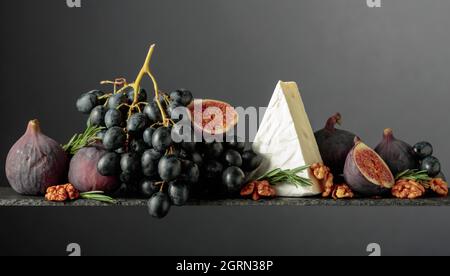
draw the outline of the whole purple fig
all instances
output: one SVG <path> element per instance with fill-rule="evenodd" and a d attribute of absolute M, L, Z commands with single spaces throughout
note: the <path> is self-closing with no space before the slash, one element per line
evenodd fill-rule
<path fill-rule="evenodd" d="M 330 168 L 332 172 L 335 176 L 343 174 L 344 167 L 348 153 L 351 151 L 354 145 L 354 140 L 356 135 L 348 131 L 335 128 L 336 124 L 340 124 L 342 117 L 340 113 L 336 113 L 336 114 L 329 118 L 326 123 L 325 128 L 316 132 L 315 136 L 324 164 Z"/>
<path fill-rule="evenodd" d="M 415 156 L 414 151 L 412 146 L 405 142 L 397 139 L 394 137 L 392 129 L 389 128 L 384 130 L 383 136 L 383 140 L 378 145 L 375 150 L 383 159 L 387 164 L 394 175 L 394 176 L 406 170 L 414 169 L 418 169 L 418 161 Z"/>
<path fill-rule="evenodd" d="M 119 179 L 115 176 L 103 176 L 98 172 L 97 165 L 102 156 L 107 152 L 101 145 L 97 144 L 92 146 L 82 148 L 75 154 L 70 163 L 69 176 L 69 182 L 74 185 L 75 188 L 81 192 L 99 191 L 110 192 L 114 192 L 119 186 Z"/>
<path fill-rule="evenodd" d="M 66 154 L 60 145 L 52 139 L 46 136 L 41 132 L 40 125 L 38 120 L 33 120 L 29 122 L 26 132 L 15 144 L 11 149 L 7 157 L 6 164 L 6 176 L 11 186 L 17 193 L 25 195 L 40 195 L 45 194 L 47 188 L 51 186 L 65 183 L 67 176 L 67 167 L 68 159 Z"/>

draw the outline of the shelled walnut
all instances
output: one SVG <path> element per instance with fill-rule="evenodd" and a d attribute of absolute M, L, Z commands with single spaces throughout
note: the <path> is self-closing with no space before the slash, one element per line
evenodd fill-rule
<path fill-rule="evenodd" d="M 276 196 L 276 194 L 275 190 L 270 184 L 268 181 L 254 181 L 250 183 L 244 186 L 244 187 L 241 191 L 241 196 L 246 197 L 251 196 L 254 201 L 257 201 L 262 198 L 271 198 Z"/>
<path fill-rule="evenodd" d="M 354 193 L 353 192 L 347 184 L 338 184 L 340 185 L 335 185 L 334 189 L 332 193 L 332 198 L 336 200 L 339 199 L 352 198 L 354 197 Z"/>
<path fill-rule="evenodd" d="M 429 184 L 430 185 L 430 189 L 438 195 L 444 197 L 448 196 L 448 194 L 449 188 L 448 190 L 448 185 L 443 179 L 437 178 L 436 179 L 432 179 Z"/>
<path fill-rule="evenodd" d="M 62 202 L 69 200 L 74 200 L 79 198 L 80 196 L 79 192 L 78 192 L 72 184 L 64 184 L 66 185 L 61 185 L 50 187 L 48 188 L 46 192 L 45 199 L 49 201 Z"/>
<path fill-rule="evenodd" d="M 325 198 L 341 199 L 349 198 L 353 198 L 354 194 L 348 185 L 344 184 L 334 185 L 334 177 L 331 171 L 328 167 L 324 165 L 319 163 L 314 163 L 316 164 L 311 165 L 310 169 L 312 174 L 320 184 L 322 189 L 322 197 Z"/>
<path fill-rule="evenodd" d="M 398 180 L 392 189 L 391 192 L 394 197 L 404 199 L 415 199 L 421 197 L 425 194 L 426 190 L 424 186 L 418 182 L 412 181 L 414 180 L 400 179 L 402 180 Z"/>

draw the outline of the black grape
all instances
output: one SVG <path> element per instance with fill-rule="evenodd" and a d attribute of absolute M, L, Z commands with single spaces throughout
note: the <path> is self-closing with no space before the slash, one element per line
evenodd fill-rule
<path fill-rule="evenodd" d="M 171 129 L 166 127 L 159 127 L 154 133 L 152 139 L 152 144 L 155 149 L 161 152 L 163 152 L 167 150 L 172 144 L 171 131 Z"/>
<path fill-rule="evenodd" d="M 121 159 L 119 154 L 112 152 L 108 152 L 102 156 L 97 165 L 98 172 L 102 175 L 104 176 L 108 176 L 119 175 L 120 171 L 120 161 Z"/>
<path fill-rule="evenodd" d="M 90 124 L 94 126 L 105 126 L 105 119 L 106 109 L 102 106 L 97 106 L 91 111 L 89 119 Z"/>
<path fill-rule="evenodd" d="M 87 94 L 83 94 L 78 100 L 77 99 L 76 106 L 79 112 L 86 114 L 90 114 L 93 109 L 98 105 L 98 100 L 96 95 L 88 93 L 85 93 Z"/>
<path fill-rule="evenodd" d="M 105 124 L 107 128 L 118 127 L 122 127 L 124 123 L 123 120 L 122 112 L 116 109 L 109 109 L 106 114 L 105 117 Z"/>
<path fill-rule="evenodd" d="M 103 144 L 107 150 L 116 150 L 124 146 L 126 139 L 126 134 L 124 130 L 122 128 L 118 127 L 115 127 L 108 129 L 103 139 Z"/>

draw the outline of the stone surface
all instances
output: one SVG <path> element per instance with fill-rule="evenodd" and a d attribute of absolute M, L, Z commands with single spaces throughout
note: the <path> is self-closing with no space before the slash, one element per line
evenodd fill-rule
<path fill-rule="evenodd" d="M 446 198 L 430 198 L 411 200 L 387 199 L 363 199 L 341 200 L 336 201 L 331 199 L 311 198 L 278 198 L 270 200 L 263 200 L 256 202 L 251 200 L 241 199 L 213 200 L 192 200 L 187 205 L 197 206 L 201 205 L 210 206 L 450 206 L 450 200 L 447 196 Z M 55 203 L 46 201 L 41 197 L 37 197 L 23 196 L 19 195 L 9 188 L 0 187 L 0 206 L 7 207 L 36 207 L 83 206 L 103 207 L 112 206 L 146 206 L 147 200 L 143 199 L 129 198 L 119 198 L 117 204 L 113 205 L 89 200 L 79 200 L 67 203 Z"/>

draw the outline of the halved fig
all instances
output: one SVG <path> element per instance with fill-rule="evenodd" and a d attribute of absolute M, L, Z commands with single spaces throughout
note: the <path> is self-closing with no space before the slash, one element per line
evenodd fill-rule
<path fill-rule="evenodd" d="M 219 135 L 224 134 L 235 127 L 239 120 L 239 116 L 235 109 L 228 103 L 216 100 L 206 99 L 195 99 L 188 107 L 190 119 L 193 124 L 195 130 L 211 135 Z"/>
<path fill-rule="evenodd" d="M 395 178 L 387 165 L 377 153 L 362 142 L 359 138 L 355 138 L 355 145 L 348 155 L 345 163 L 344 174 L 345 180 L 352 190 L 363 196 L 381 196 L 390 190 L 395 184 Z"/>

